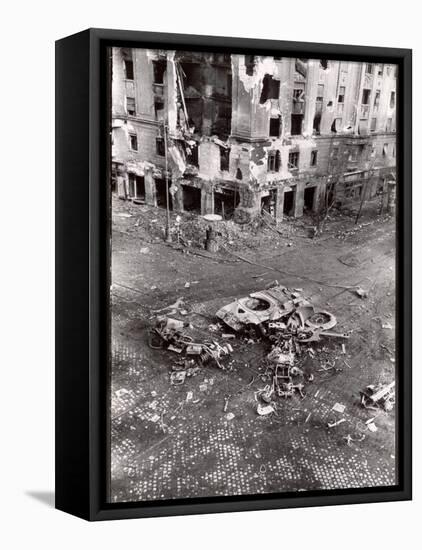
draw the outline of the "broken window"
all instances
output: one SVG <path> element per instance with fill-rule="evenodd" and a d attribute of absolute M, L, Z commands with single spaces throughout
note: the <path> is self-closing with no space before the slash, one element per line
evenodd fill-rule
<path fill-rule="evenodd" d="M 189 164 L 194 166 L 199 167 L 199 150 L 198 145 L 194 145 L 194 146 L 188 148 L 187 151 L 187 160 Z"/>
<path fill-rule="evenodd" d="M 301 135 L 302 131 L 303 114 L 292 114 L 291 117 L 291 134 L 294 135 Z"/>
<path fill-rule="evenodd" d="M 377 121 L 376 117 L 372 117 L 374 118 L 371 118 L 370 129 L 371 132 L 375 132 L 376 128 L 376 125 Z"/>
<path fill-rule="evenodd" d="M 345 95 L 345 86 L 341 86 L 339 87 L 338 98 L 338 103 L 344 103 Z"/>
<path fill-rule="evenodd" d="M 241 180 L 243 179 L 243 176 L 241 171 L 240 168 L 237 168 L 236 173 L 236 179 Z"/>
<path fill-rule="evenodd" d="M 360 144 L 362 145 L 356 145 L 351 148 L 349 156 L 349 161 L 353 162 L 359 160 L 359 158 L 363 156 L 365 152 L 365 145 Z"/>
<path fill-rule="evenodd" d="M 395 91 L 392 91 L 390 95 L 390 108 L 394 108 L 395 106 Z"/>
<path fill-rule="evenodd" d="M 322 69 L 326 70 L 328 67 L 328 60 L 324 59 L 321 59 L 320 61 L 320 65 Z"/>
<path fill-rule="evenodd" d="M 254 55 L 245 55 L 245 62 L 246 74 L 250 76 L 252 76 L 254 71 L 255 59 Z"/>
<path fill-rule="evenodd" d="M 312 150 L 311 153 L 310 165 L 312 166 L 316 166 L 317 164 L 318 151 L 316 150 Z"/>
<path fill-rule="evenodd" d="M 136 112 L 135 105 L 135 98 L 131 97 L 127 97 L 126 99 L 126 103 L 127 113 L 129 115 L 134 116 Z"/>
<path fill-rule="evenodd" d="M 363 89 L 362 96 L 362 103 L 363 105 L 367 105 L 369 104 L 371 91 L 370 89 Z"/>
<path fill-rule="evenodd" d="M 156 60 L 158 61 L 153 61 L 153 72 L 154 84 L 163 84 L 164 82 L 164 74 L 166 70 L 166 64 L 167 66 L 166 60 Z"/>
<path fill-rule="evenodd" d="M 131 60 L 126 59 L 124 60 L 125 74 L 125 78 L 128 80 L 133 80 L 134 78 L 134 70 L 133 61 Z"/>
<path fill-rule="evenodd" d="M 270 74 L 265 74 L 263 81 L 263 85 L 260 100 L 261 104 L 265 103 L 268 99 L 279 99 L 280 84 L 280 80 L 275 80 Z"/>
<path fill-rule="evenodd" d="M 291 152 L 289 153 L 288 162 L 288 166 L 289 170 L 296 170 L 298 169 L 299 161 L 299 152 Z"/>
<path fill-rule="evenodd" d="M 272 117 L 270 118 L 270 122 L 269 135 L 272 137 L 279 137 L 281 133 L 281 116 L 277 116 L 279 117 Z"/>
<path fill-rule="evenodd" d="M 275 151 L 273 150 L 268 152 L 268 172 L 278 172 L 280 168 L 281 162 L 281 158 L 280 151 Z"/>
<path fill-rule="evenodd" d="M 383 72 L 383 65 L 381 64 L 382 65 L 378 65 L 378 76 L 382 76 Z"/>
<path fill-rule="evenodd" d="M 165 148 L 164 139 L 159 137 L 157 138 L 156 139 L 156 154 L 160 156 L 165 156 Z"/>
<path fill-rule="evenodd" d="M 230 152 L 230 148 L 220 147 L 220 170 L 223 171 L 227 171 L 229 170 Z"/>
<path fill-rule="evenodd" d="M 130 133 L 129 136 L 130 146 L 131 150 L 137 151 L 138 149 L 138 143 L 137 134 L 135 133 Z"/>
<path fill-rule="evenodd" d="M 315 134 L 319 135 L 320 133 L 321 115 L 321 113 L 316 113 L 314 117 L 313 126 L 313 130 Z"/>
<path fill-rule="evenodd" d="M 379 106 L 380 98 L 380 94 L 381 94 L 380 90 L 376 90 L 374 100 L 374 108 L 375 108 Z"/>
<path fill-rule="evenodd" d="M 323 102 L 324 90 L 324 84 L 318 84 L 317 91 L 316 101 L 319 102 Z"/>
<path fill-rule="evenodd" d="M 373 70 L 373 64 L 368 63 L 367 65 L 366 63 L 366 73 L 368 74 L 372 74 Z"/>
<path fill-rule="evenodd" d="M 157 99 L 156 101 L 155 99 L 154 106 L 155 116 L 156 120 L 164 121 L 164 104 L 162 100 Z"/>
<path fill-rule="evenodd" d="M 304 91 L 305 87 L 303 83 L 297 82 L 295 83 L 295 87 L 293 90 L 293 99 L 294 103 L 300 102 L 303 103 L 304 101 Z"/>
<path fill-rule="evenodd" d="M 297 73 L 298 73 L 305 78 L 306 78 L 307 74 L 307 59 L 301 58 L 296 58 L 295 63 L 295 69 Z"/>
<path fill-rule="evenodd" d="M 388 155 L 388 143 L 384 143 L 383 147 L 382 156 L 385 157 Z"/>

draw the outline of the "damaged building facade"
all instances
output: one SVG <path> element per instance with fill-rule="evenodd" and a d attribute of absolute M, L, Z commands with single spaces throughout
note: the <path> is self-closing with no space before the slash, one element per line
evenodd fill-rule
<path fill-rule="evenodd" d="M 300 217 L 305 212 L 318 212 L 331 203 L 342 205 L 355 204 L 381 193 L 387 198 L 395 184 L 396 124 L 396 67 L 392 65 L 248 55 L 120 48 L 112 48 L 112 187 L 120 197 L 160 207 L 166 207 L 168 186 L 169 205 L 172 210 L 221 215 L 226 219 L 232 218 L 239 223 L 247 223 L 264 209 L 278 221 L 287 216 Z"/>

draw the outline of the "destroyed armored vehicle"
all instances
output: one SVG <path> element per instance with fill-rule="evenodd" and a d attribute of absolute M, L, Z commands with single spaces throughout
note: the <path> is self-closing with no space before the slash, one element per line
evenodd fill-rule
<path fill-rule="evenodd" d="M 301 296 L 301 292 L 278 285 L 262 291 L 252 293 L 248 296 L 236 300 L 217 311 L 216 316 L 235 331 L 255 327 L 265 334 L 268 329 L 277 328 L 303 329 L 307 328 L 311 331 L 328 331 L 337 324 L 336 318 L 329 312 L 318 310 L 307 300 Z"/>

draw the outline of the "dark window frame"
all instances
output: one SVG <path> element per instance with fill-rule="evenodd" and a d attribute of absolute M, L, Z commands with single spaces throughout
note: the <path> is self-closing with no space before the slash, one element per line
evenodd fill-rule
<path fill-rule="evenodd" d="M 135 132 L 129 132 L 129 137 L 130 149 L 133 151 L 137 151 L 139 150 L 138 137 L 137 133 Z"/>
<path fill-rule="evenodd" d="M 136 116 L 136 102 L 134 97 L 126 97 L 126 106 L 127 114 L 130 116 Z M 132 106 L 133 103 L 133 109 L 131 108 Z"/>
<path fill-rule="evenodd" d="M 134 65 L 133 60 L 129 59 L 124 59 L 125 79 L 128 80 L 133 81 L 134 79 Z"/>
<path fill-rule="evenodd" d="M 291 151 L 290 153 L 289 151 L 288 162 L 288 167 L 290 171 L 293 170 L 298 170 L 299 168 L 299 151 Z"/>

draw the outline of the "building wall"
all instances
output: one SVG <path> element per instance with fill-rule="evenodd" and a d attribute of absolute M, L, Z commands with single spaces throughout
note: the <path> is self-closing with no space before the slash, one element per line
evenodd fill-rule
<path fill-rule="evenodd" d="M 201 188 L 201 213 L 214 212 L 214 192 L 234 193 L 236 204 L 235 219 L 242 223 L 254 217 L 271 198 L 272 211 L 278 220 L 284 216 L 284 193 L 294 192 L 294 204 L 289 214 L 302 216 L 306 188 L 316 187 L 312 207 L 316 211 L 324 204 L 327 185 L 350 188 L 344 181 L 368 178 L 383 179 L 387 170 L 394 173 L 395 161 L 396 97 L 396 75 L 394 67 L 335 61 L 305 60 L 264 56 L 231 55 L 231 63 L 227 63 L 227 56 L 158 50 L 113 48 L 112 160 L 118 169 L 121 187 L 130 172 L 147 177 L 150 186 L 154 187 L 154 178 L 164 178 L 165 157 L 157 153 L 157 138 L 163 137 L 164 122 L 168 128 L 169 144 L 176 144 L 183 158 L 182 168 L 170 154 L 167 177 L 174 182 L 183 177 L 183 185 Z M 154 81 L 154 65 L 158 61 L 165 68 L 161 84 Z M 127 79 L 125 73 L 126 58 L 133 59 L 134 80 Z M 128 113 L 128 98 L 135 98 L 135 113 Z M 130 148 L 132 134 L 137 136 L 137 152 Z M 183 196 L 179 193 L 174 203 L 183 210 Z M 224 115 L 230 112 L 228 132 L 223 127 Z M 344 190 L 339 190 L 338 197 L 346 200 Z M 185 84 L 181 94 L 180 80 Z M 148 197 L 156 196 L 152 190 Z M 231 101 L 227 100 L 231 89 Z"/>

